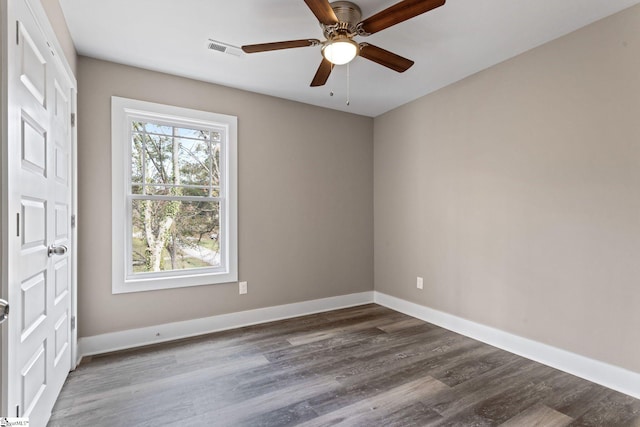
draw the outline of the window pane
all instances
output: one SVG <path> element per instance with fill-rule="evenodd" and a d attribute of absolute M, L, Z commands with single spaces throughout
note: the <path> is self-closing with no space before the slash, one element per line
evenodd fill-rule
<path fill-rule="evenodd" d="M 153 123 L 132 121 L 131 160 L 131 181 L 133 194 L 205 196 L 220 197 L 220 154 L 222 134 L 218 131 L 194 129 L 155 124 Z"/>
<path fill-rule="evenodd" d="M 171 187 L 173 186 L 155 185 L 144 185 L 144 194 L 148 195 L 163 196 L 178 196 L 182 195 L 181 188 Z M 135 187 L 132 188 L 135 190 Z"/>
<path fill-rule="evenodd" d="M 221 173 L 220 164 L 220 154 L 221 146 L 220 142 L 212 142 L 212 168 L 211 179 L 210 184 L 213 190 L 214 194 L 211 194 L 215 197 L 219 196 L 220 180 Z"/>
<path fill-rule="evenodd" d="M 211 161 L 210 163 L 211 153 L 210 144 L 208 140 L 208 134 L 205 139 L 198 140 L 177 138 L 175 140 L 179 148 L 179 184 L 208 186 L 211 174 Z M 201 193 L 196 195 L 203 195 Z"/>
<path fill-rule="evenodd" d="M 147 133 L 154 134 L 159 134 L 163 135 L 172 136 L 173 134 L 173 127 L 171 126 L 165 126 L 146 122 L 148 123 L 144 123 L 144 129 Z"/>
<path fill-rule="evenodd" d="M 219 202 L 197 202 L 132 200 L 132 254 L 131 265 L 134 273 L 153 272 L 217 267 L 221 265 L 220 258 Z"/>
<path fill-rule="evenodd" d="M 143 183 L 143 176 L 144 152 L 143 136 L 135 131 L 143 128 L 143 124 L 139 122 L 132 122 L 132 127 L 134 131 L 132 134 L 131 147 L 131 153 L 132 157 L 131 162 L 131 183 Z"/>
<path fill-rule="evenodd" d="M 204 135 L 208 136 L 209 131 L 198 130 L 198 129 L 181 128 L 175 127 L 175 135 L 179 137 L 198 139 L 205 139 Z"/>
<path fill-rule="evenodd" d="M 146 157 L 145 167 L 147 184 L 174 184 L 173 142 L 171 137 L 146 134 L 142 136 Z"/>

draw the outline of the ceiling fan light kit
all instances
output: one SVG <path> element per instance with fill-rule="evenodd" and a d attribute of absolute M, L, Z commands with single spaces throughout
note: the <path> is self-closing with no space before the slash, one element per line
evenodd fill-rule
<path fill-rule="evenodd" d="M 358 44 L 346 36 L 341 36 L 332 40 L 328 40 L 323 46 L 322 51 L 323 56 L 330 62 L 335 65 L 343 65 L 352 61 L 359 53 L 360 48 Z"/>
<path fill-rule="evenodd" d="M 367 36 L 444 5 L 446 0 L 404 0 L 362 21 L 361 9 L 354 3 L 347 1 L 336 1 L 330 4 L 328 0 L 303 0 L 318 20 L 323 31 L 326 41 L 322 42 L 315 39 L 307 39 L 249 45 L 242 46 L 242 50 L 246 53 L 253 53 L 284 49 L 322 45 L 321 51 L 323 59 L 311 83 L 312 87 L 325 85 L 335 64 L 340 65 L 347 64 L 357 56 L 359 56 L 401 73 L 405 71 L 413 65 L 413 61 L 391 52 L 367 43 L 358 43 L 352 39 L 357 36 Z"/>

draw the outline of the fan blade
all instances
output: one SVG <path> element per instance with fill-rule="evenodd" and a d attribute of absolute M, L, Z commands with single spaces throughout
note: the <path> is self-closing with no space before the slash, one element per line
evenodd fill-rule
<path fill-rule="evenodd" d="M 328 0 L 304 0 L 307 5 L 311 10 L 320 22 L 325 25 L 333 25 L 338 23 L 338 20 Z"/>
<path fill-rule="evenodd" d="M 414 63 L 414 61 L 408 59 L 381 48 L 365 43 L 360 43 L 360 56 L 396 71 L 402 73 L 411 67 Z"/>
<path fill-rule="evenodd" d="M 327 81 L 330 75 L 333 68 L 333 64 L 324 58 L 323 59 L 310 85 L 312 87 L 323 86 Z"/>
<path fill-rule="evenodd" d="M 361 22 L 361 28 L 368 34 L 373 34 L 389 27 L 397 24 L 441 6 L 445 4 L 446 0 L 404 0 L 372 16 Z"/>
<path fill-rule="evenodd" d="M 255 53 L 276 50 L 304 47 L 319 45 L 321 42 L 316 39 L 304 39 L 298 40 L 287 41 L 268 43 L 248 45 L 242 46 L 241 49 L 246 53 Z"/>

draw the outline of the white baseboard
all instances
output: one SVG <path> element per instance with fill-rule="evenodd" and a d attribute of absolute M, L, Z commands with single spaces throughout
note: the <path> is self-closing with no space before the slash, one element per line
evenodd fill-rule
<path fill-rule="evenodd" d="M 111 352 L 201 335 L 226 330 L 263 323 L 365 304 L 373 303 L 373 291 L 364 292 L 257 309 L 185 321 L 163 324 L 155 326 L 122 331 L 80 338 L 78 345 L 79 362 L 82 357 Z"/>
<path fill-rule="evenodd" d="M 375 303 L 433 324 L 535 361 L 640 399 L 640 373 L 631 371 L 528 339 L 417 304 L 379 292 L 375 291 L 374 296 Z"/>

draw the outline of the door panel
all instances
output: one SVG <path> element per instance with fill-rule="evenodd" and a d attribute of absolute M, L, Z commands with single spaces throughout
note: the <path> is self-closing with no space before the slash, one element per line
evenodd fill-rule
<path fill-rule="evenodd" d="M 24 197 L 21 201 L 21 211 L 22 215 L 21 228 L 22 239 L 21 240 L 21 247 L 22 251 L 26 252 L 35 248 L 46 249 L 46 233 L 47 201 L 42 199 L 28 198 Z"/>
<path fill-rule="evenodd" d="M 69 159 L 67 153 L 60 149 L 59 146 L 56 146 L 55 157 L 55 176 L 61 183 L 65 185 L 68 183 L 69 169 L 69 165 L 68 163 Z"/>
<path fill-rule="evenodd" d="M 21 377 L 22 395 L 21 401 L 25 408 L 24 414 L 31 414 L 37 406 L 47 387 L 46 380 L 46 339 L 35 350 L 21 371 Z"/>
<path fill-rule="evenodd" d="M 66 353 L 66 351 L 69 345 L 69 329 L 68 317 L 65 312 L 62 317 L 58 321 L 55 326 L 55 358 L 54 365 L 58 365 L 62 360 Z"/>
<path fill-rule="evenodd" d="M 55 240 L 57 244 L 60 244 L 67 241 L 69 236 L 68 231 L 68 220 L 69 216 L 68 207 L 66 204 L 57 204 L 55 210 Z"/>
<path fill-rule="evenodd" d="M 25 342 L 33 332 L 37 330 L 46 319 L 47 315 L 47 304 L 46 297 L 47 293 L 46 286 L 46 272 L 42 272 L 22 283 L 22 315 L 21 342 Z"/>
<path fill-rule="evenodd" d="M 54 278 L 55 282 L 54 289 L 55 287 L 55 304 L 58 305 L 61 301 L 63 299 L 67 297 L 69 292 L 70 277 L 69 266 L 68 260 L 64 259 L 56 264 L 54 268 L 55 272 Z"/>
<path fill-rule="evenodd" d="M 69 122 L 70 109 L 68 93 L 68 88 L 63 88 L 64 85 L 59 82 L 58 80 L 54 80 L 55 92 L 54 91 L 55 101 L 55 107 L 54 114 L 60 125 L 64 130 L 68 130 Z"/>
<path fill-rule="evenodd" d="M 47 149 L 46 134 L 43 128 L 39 126 L 35 121 L 23 113 L 22 122 L 22 139 L 21 143 L 23 167 L 32 169 L 36 173 L 46 176 L 47 161 L 46 156 Z"/>
<path fill-rule="evenodd" d="M 30 33 L 24 25 L 19 25 L 19 40 L 23 42 L 19 44 L 18 53 L 18 64 L 20 64 L 20 80 L 31 94 L 42 106 L 46 106 L 47 72 L 47 63 L 40 49 L 32 38 Z"/>

